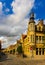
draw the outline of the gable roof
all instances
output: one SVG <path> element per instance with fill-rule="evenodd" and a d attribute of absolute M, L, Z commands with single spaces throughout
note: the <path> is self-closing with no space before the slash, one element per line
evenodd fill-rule
<path fill-rule="evenodd" d="M 24 39 L 28 36 L 27 35 L 22 34 L 22 38 Z"/>

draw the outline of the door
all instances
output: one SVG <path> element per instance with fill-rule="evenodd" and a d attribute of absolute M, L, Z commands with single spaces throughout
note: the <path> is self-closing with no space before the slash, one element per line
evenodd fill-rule
<path fill-rule="evenodd" d="M 36 55 L 38 55 L 38 48 L 36 48 Z"/>
<path fill-rule="evenodd" d="M 41 55 L 41 48 L 39 48 L 39 55 Z"/>

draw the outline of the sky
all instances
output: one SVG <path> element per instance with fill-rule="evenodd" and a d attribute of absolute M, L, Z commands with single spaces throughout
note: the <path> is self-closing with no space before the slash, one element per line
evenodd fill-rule
<path fill-rule="evenodd" d="M 18 39 L 19 39 L 22 33 L 25 33 L 26 29 L 27 31 L 27 27 L 29 20 L 31 11 L 32 12 L 36 13 L 35 14 L 35 20 L 42 19 L 44 19 L 45 21 L 45 0 L 0 0 L 0 39 L 6 40 L 6 43 L 3 44 L 3 47 L 5 47 L 13 43 Z M 10 37 L 10 38 L 9 39 L 9 37 Z"/>

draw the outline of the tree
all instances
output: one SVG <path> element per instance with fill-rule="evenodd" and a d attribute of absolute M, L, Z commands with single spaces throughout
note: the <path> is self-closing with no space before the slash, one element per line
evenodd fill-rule
<path fill-rule="evenodd" d="M 20 45 L 19 47 L 18 45 L 17 51 L 20 55 L 21 54 L 23 53 L 22 49 L 22 45 Z"/>

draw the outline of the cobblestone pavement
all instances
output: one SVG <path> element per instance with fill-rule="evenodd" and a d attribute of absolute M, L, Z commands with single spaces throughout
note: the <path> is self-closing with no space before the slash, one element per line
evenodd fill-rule
<path fill-rule="evenodd" d="M 45 60 L 44 59 L 42 60 L 36 60 L 28 58 L 23 58 L 17 57 L 14 55 L 8 55 L 8 58 L 7 59 L 0 62 L 0 65 L 45 65 Z"/>

